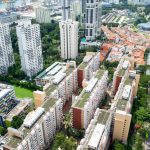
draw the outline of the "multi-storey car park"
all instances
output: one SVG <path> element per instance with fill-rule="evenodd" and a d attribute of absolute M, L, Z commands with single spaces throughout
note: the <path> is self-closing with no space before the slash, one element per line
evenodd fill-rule
<path fill-rule="evenodd" d="M 98 149 L 103 150 L 107 149 L 110 141 L 111 121 L 112 123 L 112 113 L 111 111 L 103 110 L 97 108 L 97 109 L 95 113 L 93 118 L 88 126 L 88 128 L 86 129 L 84 138 L 80 141 L 80 143 L 77 148 L 77 150 L 89 149 L 92 150 Z"/>
<path fill-rule="evenodd" d="M 66 63 L 62 62 L 56 62 L 49 67 L 39 75 L 35 78 L 36 84 L 39 85 L 44 86 L 43 89 L 43 91 L 36 91 L 34 92 L 35 106 L 37 107 L 41 106 L 41 105 L 46 99 L 51 98 L 61 98 L 63 102 L 64 106 L 67 100 L 68 101 L 72 99 L 72 95 L 77 91 L 78 85 L 77 72 L 76 63 L 75 61 L 71 61 Z"/>
<path fill-rule="evenodd" d="M 63 114 L 62 107 L 63 109 L 63 104 L 61 99 L 48 99 L 50 100 L 46 100 L 42 106 L 37 108 L 36 110 L 29 113 L 26 117 L 22 126 L 17 130 L 10 128 L 8 128 L 8 135 L 6 138 L 6 143 L 3 148 L 5 150 L 27 150 L 32 149 L 39 150 L 48 148 L 56 133 L 56 131 L 60 129 L 63 119 Z"/>
<path fill-rule="evenodd" d="M 108 75 L 108 71 L 104 70 L 98 70 L 95 74 L 93 78 L 89 81 L 79 96 L 77 97 L 72 106 L 72 124 L 74 128 L 80 129 L 84 128 L 85 130 L 88 126 L 88 125 L 93 117 L 94 113 L 96 109 L 99 105 L 102 99 L 104 98 L 107 87 Z"/>
<path fill-rule="evenodd" d="M 99 68 L 100 63 L 100 59 L 99 56 L 100 58 L 100 53 L 87 52 L 85 58 L 84 56 L 83 62 L 79 65 L 78 70 L 78 85 L 80 88 L 83 87 L 82 84 L 84 79 L 89 80 L 92 78 L 93 74 L 93 72 L 97 71 Z"/>

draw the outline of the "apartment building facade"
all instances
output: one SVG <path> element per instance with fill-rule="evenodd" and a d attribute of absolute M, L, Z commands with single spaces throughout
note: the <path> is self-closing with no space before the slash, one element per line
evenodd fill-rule
<path fill-rule="evenodd" d="M 45 102 L 42 106 L 43 107 L 39 107 L 34 111 L 36 112 L 31 112 L 25 119 L 23 124 L 19 130 L 14 132 L 15 131 L 11 130 L 10 134 L 8 130 L 8 139 L 9 139 L 2 149 L 7 150 L 28 150 L 30 149 L 43 150 L 49 147 L 58 129 L 59 130 L 60 129 L 63 119 L 63 114 L 62 110 L 63 104 L 61 99 L 50 99 L 46 101 Z"/>
<path fill-rule="evenodd" d="M 66 21 L 66 20 L 70 19 L 70 0 L 61 0 L 62 14 L 62 21 Z"/>
<path fill-rule="evenodd" d="M 43 91 L 36 91 L 34 92 L 35 106 L 37 107 L 41 106 L 43 102 L 47 99 L 52 98 L 61 98 L 63 102 L 64 106 L 65 105 L 67 101 L 71 100 L 74 92 L 75 94 L 78 88 L 78 78 L 77 73 L 76 62 L 75 61 L 71 61 L 66 63 L 56 62 L 49 67 L 39 75 L 35 78 L 36 84 L 39 85 L 46 85 L 43 87 Z"/>
<path fill-rule="evenodd" d="M 84 138 L 80 141 L 80 143 L 77 148 L 77 150 L 84 150 L 82 149 L 93 150 L 98 149 L 103 150 L 107 149 L 110 141 L 111 121 L 112 123 L 112 113 L 111 111 L 103 110 L 97 108 L 93 118 L 90 122 L 87 129 L 86 129 Z"/>
<path fill-rule="evenodd" d="M 4 84 L 0 84 L 0 113 L 3 114 L 7 115 L 17 104 L 18 102 L 16 99 L 14 88 L 12 86 Z"/>
<path fill-rule="evenodd" d="M 115 72 L 114 71 L 113 81 L 113 85 L 112 83 L 113 87 L 112 86 L 113 90 L 114 96 L 118 90 L 118 88 L 121 82 L 122 78 L 128 74 L 130 69 L 131 71 L 134 67 L 134 60 L 130 58 L 126 57 L 123 57 L 120 61 Z"/>
<path fill-rule="evenodd" d="M 100 27 L 101 23 L 100 19 L 101 13 L 101 0 L 87 0 L 84 7 L 85 7 L 84 12 L 85 10 L 84 14 L 85 12 L 85 17 L 84 21 L 85 25 L 84 24 L 85 28 L 85 32 L 86 40 L 88 41 L 95 40 L 98 35 L 100 35 Z"/>
<path fill-rule="evenodd" d="M 14 64 L 14 59 L 12 46 L 11 41 L 10 32 L 9 25 L 7 24 L 0 24 L 0 74 L 7 74 L 8 68 Z"/>
<path fill-rule="evenodd" d="M 88 83 L 79 96 L 77 97 L 72 106 L 72 124 L 74 128 L 81 129 L 85 129 L 89 126 L 88 125 L 93 117 L 94 114 L 97 108 L 100 104 L 102 99 L 104 98 L 107 87 L 108 75 L 108 71 L 102 70 L 98 70 L 95 75 Z"/>
<path fill-rule="evenodd" d="M 135 97 L 137 93 L 138 86 L 140 75 L 137 75 L 136 72 L 130 71 L 122 78 L 122 79 L 117 92 L 114 98 L 114 105 L 112 105 L 112 107 L 115 111 L 114 116 L 114 120 L 113 125 L 114 123 L 113 132 L 113 140 L 119 140 L 124 143 L 126 144 L 128 136 L 131 120 L 132 117 L 131 112 L 133 102 Z M 120 132 L 117 131 L 119 130 Z"/>
<path fill-rule="evenodd" d="M 34 24 L 32 25 L 30 20 L 26 20 L 28 21 L 23 21 L 18 24 L 16 28 L 17 32 L 18 41 L 20 57 L 21 57 L 21 63 L 22 69 L 26 74 L 27 76 L 31 77 L 35 75 L 40 71 L 43 69 L 43 65 L 42 48 L 41 43 L 40 28 L 38 24 Z"/>
<path fill-rule="evenodd" d="M 83 80 L 86 79 L 84 80 L 88 81 L 93 77 L 93 73 L 97 71 L 99 68 L 100 62 L 99 55 L 100 55 L 99 53 L 87 52 L 85 58 L 84 56 L 83 62 L 79 65 L 78 70 L 78 85 L 80 88 L 83 87 Z"/>
<path fill-rule="evenodd" d="M 36 20 L 38 23 L 51 23 L 51 12 L 50 8 L 44 7 L 42 6 L 37 7 L 35 8 Z"/>
<path fill-rule="evenodd" d="M 67 20 L 65 21 L 61 21 L 59 24 L 60 32 L 61 48 L 61 58 L 66 59 L 75 59 L 78 55 L 78 29 L 79 23 L 77 21 Z"/>

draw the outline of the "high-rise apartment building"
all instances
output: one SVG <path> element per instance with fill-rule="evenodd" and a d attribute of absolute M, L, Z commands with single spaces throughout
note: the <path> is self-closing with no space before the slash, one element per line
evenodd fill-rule
<path fill-rule="evenodd" d="M 148 0 L 128 0 L 128 4 L 137 5 L 145 5 L 150 4 L 150 1 Z"/>
<path fill-rule="evenodd" d="M 70 17 L 70 0 L 61 0 L 62 14 L 62 21 L 67 21 Z"/>
<path fill-rule="evenodd" d="M 8 68 L 14 64 L 14 59 L 12 46 L 11 41 L 9 26 L 8 24 L 0 24 L 0 74 L 7 74 Z"/>
<path fill-rule="evenodd" d="M 95 39 L 100 33 L 100 26 L 101 22 L 100 24 L 101 8 L 101 0 L 87 0 L 84 7 L 86 8 L 82 9 L 86 12 L 84 12 L 85 16 L 84 14 L 85 19 L 82 20 L 84 20 L 85 36 L 87 41 L 94 40 L 95 40 Z"/>
<path fill-rule="evenodd" d="M 113 85 L 113 89 L 115 96 L 113 102 L 113 103 L 111 106 L 111 111 L 112 109 L 114 113 L 113 124 L 113 140 L 119 140 L 124 143 L 128 142 L 127 141 L 129 131 L 131 120 L 132 117 L 131 112 L 133 101 L 137 93 L 138 86 L 140 75 L 138 75 L 137 76 L 136 71 L 133 70 L 134 64 L 133 60 L 126 57 L 125 57 L 121 59 L 119 64 L 114 74 Z"/>
<path fill-rule="evenodd" d="M 113 81 L 113 92 L 115 95 L 118 90 L 118 88 L 123 77 L 128 75 L 130 69 L 131 70 L 132 70 L 134 66 L 134 60 L 130 58 L 126 57 L 123 57 L 120 61 L 118 66 L 117 67 L 116 71 L 114 72 Z"/>
<path fill-rule="evenodd" d="M 62 21 L 59 23 L 60 31 L 61 47 L 61 57 L 64 59 L 75 59 L 78 55 L 78 25 L 79 23 L 75 21 L 68 20 L 66 21 Z"/>
<path fill-rule="evenodd" d="M 99 59 L 100 53 L 88 52 L 87 51 L 85 58 L 84 56 L 83 62 L 79 65 L 78 70 L 78 85 L 80 88 L 83 87 L 83 81 L 84 79 L 88 81 L 89 80 L 93 77 L 93 73 L 97 71 L 99 69 L 100 61 L 100 57 Z"/>
<path fill-rule="evenodd" d="M 44 86 L 43 89 L 43 91 L 36 91 L 34 92 L 34 96 L 35 106 L 37 107 L 41 106 L 43 102 L 47 99 L 52 98 L 61 98 L 63 102 L 64 106 L 66 103 L 66 101 L 68 101 L 72 99 L 73 92 L 74 93 L 76 93 L 78 87 L 78 83 L 76 63 L 75 61 L 68 61 L 67 63 L 61 62 L 56 62 L 49 67 L 36 77 L 35 80 L 37 85 Z"/>
<path fill-rule="evenodd" d="M 91 150 L 106 150 L 108 148 L 110 140 L 110 135 L 112 119 L 112 115 L 111 111 L 103 110 L 97 108 L 97 109 L 92 120 L 90 122 L 87 129 L 86 129 L 84 138 L 80 141 L 80 143 L 77 148 L 77 150 L 84 150 L 82 149 Z"/>
<path fill-rule="evenodd" d="M 114 119 L 113 124 L 114 124 L 113 133 L 113 140 L 119 140 L 124 143 L 128 142 L 127 141 L 130 125 L 132 116 L 131 113 L 132 106 L 135 95 L 136 97 L 137 91 L 139 80 L 139 75 L 136 75 L 136 73 L 130 72 L 127 77 L 122 78 L 122 79 L 117 92 L 115 96 L 114 101 L 115 105 L 111 107 L 113 108 L 114 106 L 115 111 L 114 115 Z"/>
<path fill-rule="evenodd" d="M 51 23 L 51 9 L 47 8 L 48 7 L 39 6 L 35 8 L 36 20 L 38 23 Z"/>
<path fill-rule="evenodd" d="M 63 120 L 63 116 L 62 107 L 63 107 L 62 100 L 60 99 L 50 99 L 46 101 L 45 101 L 42 107 L 38 107 L 35 111 L 29 113 L 26 117 L 23 124 L 19 129 L 19 130 L 12 129 L 8 130 L 8 140 L 6 143 L 3 148 L 5 150 L 32 150 L 30 149 L 39 150 L 43 150 L 49 148 L 50 144 L 54 138 L 55 134 L 56 134 L 57 130 L 59 130 Z"/>
<path fill-rule="evenodd" d="M 93 117 L 96 110 L 101 102 L 102 99 L 104 98 L 107 87 L 108 75 L 108 71 L 104 70 L 98 70 L 95 74 L 93 78 L 89 81 L 81 93 L 75 100 L 72 106 L 72 124 L 74 128 L 81 129 L 86 129 L 88 126 L 90 122 Z"/>
<path fill-rule="evenodd" d="M 81 17 L 82 11 L 82 8 L 81 1 L 73 1 L 70 7 L 70 18 L 75 21 L 77 20 L 75 19 L 80 16 Z M 81 20 L 78 21 L 81 22 Z M 80 18 L 80 20 L 81 19 L 83 18 Z M 79 18 L 78 18 L 78 19 L 79 19 Z"/>
<path fill-rule="evenodd" d="M 40 32 L 40 28 L 38 24 L 31 24 L 31 21 L 23 21 L 18 24 L 16 28 L 17 32 L 18 42 L 20 55 L 21 59 L 21 63 L 22 69 L 26 74 L 27 76 L 31 77 L 35 75 L 40 71 L 43 69 L 43 63 L 42 50 L 41 41 Z"/>

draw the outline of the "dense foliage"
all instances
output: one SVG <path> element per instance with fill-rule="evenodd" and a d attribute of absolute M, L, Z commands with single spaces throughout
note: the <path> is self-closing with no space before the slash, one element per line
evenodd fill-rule
<path fill-rule="evenodd" d="M 77 146 L 77 144 L 74 138 L 70 137 L 70 138 L 66 136 L 62 133 L 61 132 L 57 134 L 54 141 L 52 148 L 52 150 L 55 150 L 59 148 L 62 150 L 75 150 Z"/>
<path fill-rule="evenodd" d="M 19 116 L 14 116 L 12 120 L 11 125 L 13 128 L 17 129 L 21 126 L 23 122 L 23 118 L 22 118 Z"/>

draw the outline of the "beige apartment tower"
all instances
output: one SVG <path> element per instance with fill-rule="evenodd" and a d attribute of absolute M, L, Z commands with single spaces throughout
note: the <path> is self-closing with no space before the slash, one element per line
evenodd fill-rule
<path fill-rule="evenodd" d="M 114 123 L 114 127 L 113 140 L 119 140 L 123 142 L 124 143 L 126 143 L 128 137 L 129 127 L 130 129 L 130 124 L 132 116 L 131 114 L 128 114 L 124 111 L 116 111 L 115 116 Z"/>

